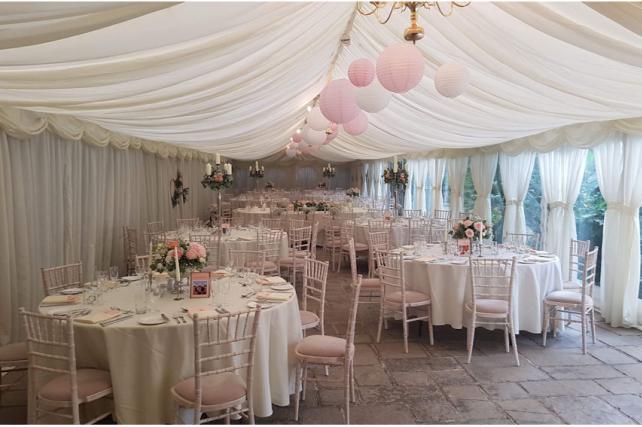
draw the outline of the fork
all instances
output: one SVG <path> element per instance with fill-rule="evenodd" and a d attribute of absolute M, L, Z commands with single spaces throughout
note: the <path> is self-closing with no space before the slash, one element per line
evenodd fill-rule
<path fill-rule="evenodd" d="M 172 318 L 177 322 L 175 323 L 179 324 L 181 323 L 178 317 L 178 315 L 173 315 Z"/>

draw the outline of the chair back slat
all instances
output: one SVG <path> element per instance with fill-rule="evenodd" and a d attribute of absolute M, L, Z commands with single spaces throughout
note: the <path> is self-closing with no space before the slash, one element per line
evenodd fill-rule
<path fill-rule="evenodd" d="M 199 221 L 199 218 L 187 218 L 185 219 L 176 219 L 177 230 L 178 229 L 185 228 L 192 229 L 196 227 Z"/>
<path fill-rule="evenodd" d="M 329 262 L 325 261 L 319 261 L 314 259 L 306 258 L 303 271 L 303 281 L 302 310 L 308 311 L 312 311 L 308 305 L 310 300 L 315 301 L 317 306 L 316 314 L 318 315 L 322 325 L 324 320 L 326 288 Z"/>
<path fill-rule="evenodd" d="M 587 296 L 592 297 L 596 279 L 597 266 L 597 262 L 599 247 L 595 247 L 594 249 L 586 253 L 584 264 L 582 283 L 582 304 L 586 305 Z"/>
<path fill-rule="evenodd" d="M 471 292 L 473 307 L 475 307 L 477 299 L 487 299 L 502 300 L 507 302 L 510 314 L 512 306 L 512 298 L 514 275 L 516 264 L 516 258 L 508 259 L 494 259 L 486 258 L 482 259 L 469 257 L 469 269 Z"/>
<path fill-rule="evenodd" d="M 45 297 L 59 292 L 65 289 L 82 286 L 83 282 L 83 276 L 82 263 L 75 263 L 66 265 L 48 268 L 41 268 L 41 272 Z"/>
<path fill-rule="evenodd" d="M 377 259 L 379 276 L 383 293 L 382 298 L 385 300 L 386 295 L 392 292 L 401 291 L 401 297 L 402 305 L 406 305 L 405 284 L 403 266 L 403 253 L 381 250 L 377 250 L 375 251 Z"/>
<path fill-rule="evenodd" d="M 146 224 L 147 233 L 151 234 L 164 232 L 164 226 L 162 221 L 158 221 L 154 222 L 150 222 Z"/>
<path fill-rule="evenodd" d="M 451 219 L 451 211 L 449 210 L 443 210 L 435 209 L 433 215 L 433 219 L 442 220 L 446 221 Z"/>
<path fill-rule="evenodd" d="M 590 240 L 577 240 L 571 239 L 569 247 L 569 263 L 568 280 L 571 281 L 583 280 L 582 273 L 583 273 L 586 256 L 590 249 Z"/>

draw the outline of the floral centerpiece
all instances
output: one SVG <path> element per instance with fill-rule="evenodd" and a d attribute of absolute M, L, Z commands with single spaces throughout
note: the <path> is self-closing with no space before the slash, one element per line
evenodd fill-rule
<path fill-rule="evenodd" d="M 295 200 L 293 203 L 293 207 L 296 212 L 301 210 L 308 211 L 329 211 L 330 207 L 327 202 L 304 201 Z"/>
<path fill-rule="evenodd" d="M 173 187 L 174 185 L 174 190 L 171 197 L 171 202 L 173 208 L 179 205 L 179 203 L 186 203 L 188 198 L 189 192 L 189 188 L 184 186 L 181 172 L 177 171 L 176 178 L 172 179 Z"/>
<path fill-rule="evenodd" d="M 201 182 L 204 188 L 209 188 L 216 191 L 219 191 L 232 186 L 233 182 L 232 168 L 230 163 L 227 163 L 221 166 L 217 164 L 216 169 L 212 169 L 210 164 L 207 165 L 206 172 Z"/>
<path fill-rule="evenodd" d="M 150 265 L 151 270 L 161 273 L 164 272 L 175 272 L 176 268 L 176 257 L 178 257 L 178 264 L 181 271 L 192 270 L 201 270 L 205 265 L 207 261 L 207 253 L 206 249 L 202 244 L 195 242 L 189 242 L 181 240 L 174 240 L 163 243 L 160 243 L 152 248 L 152 255 Z"/>
<path fill-rule="evenodd" d="M 346 195 L 350 197 L 359 197 L 360 195 L 360 191 L 358 188 L 354 187 L 350 188 L 349 187 L 346 191 Z"/>
<path fill-rule="evenodd" d="M 454 239 L 458 239 L 458 243 L 461 253 L 464 253 L 470 251 L 470 242 L 473 240 L 480 240 L 490 235 L 490 229 L 487 221 L 480 218 L 472 217 L 467 217 L 455 223 L 449 233 Z"/>
<path fill-rule="evenodd" d="M 327 188 L 327 184 L 324 182 L 320 182 L 322 183 L 319 183 L 317 187 L 320 189 L 325 189 Z"/>
<path fill-rule="evenodd" d="M 409 175 L 407 171 L 403 162 L 398 162 L 395 157 L 392 168 L 386 168 L 383 173 L 384 182 L 396 188 L 400 188 L 405 189 L 408 183 L 409 179 Z"/>

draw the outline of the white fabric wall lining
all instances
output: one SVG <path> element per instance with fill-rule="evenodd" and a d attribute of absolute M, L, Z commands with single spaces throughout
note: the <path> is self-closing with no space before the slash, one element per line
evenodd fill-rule
<path fill-rule="evenodd" d="M 465 177 L 468 169 L 468 157 L 451 158 L 447 160 L 448 180 L 450 191 L 450 207 L 452 218 L 458 218 L 463 208 L 463 198 Z"/>
<path fill-rule="evenodd" d="M 497 167 L 498 159 L 497 154 L 488 154 L 486 155 L 480 155 L 471 157 L 470 162 L 471 174 L 477 197 L 475 201 L 474 210 L 474 214 L 492 223 L 492 213 L 490 197 Z"/>
<path fill-rule="evenodd" d="M 21 336 L 22 327 L 18 319 L 17 308 L 23 306 L 33 310 L 43 295 L 39 268 L 83 260 L 86 280 L 93 279 L 94 266 L 105 269 L 111 265 L 123 266 L 122 226 L 127 225 L 138 229 L 139 249 L 144 254 L 143 234 L 147 221 L 162 220 L 168 228 L 173 228 L 177 217 L 206 217 L 214 193 L 199 184 L 203 174 L 203 161 L 165 158 L 138 150 L 120 150 L 109 147 L 102 148 L 63 139 L 50 132 L 43 132 L 26 140 L 18 140 L 0 131 L 0 236 L 0 328 L 0 344 Z M 183 173 L 185 185 L 191 188 L 188 203 L 173 209 L 170 202 L 171 187 L 169 180 L 175 176 L 177 169 Z"/>
<path fill-rule="evenodd" d="M 499 156 L 499 169 L 502 179 L 502 184 L 505 202 L 504 218 L 503 223 L 503 234 L 514 233 L 521 234 L 526 232 L 526 228 L 524 206 L 524 199 L 527 194 L 535 161 L 536 154 L 531 152 L 524 152 L 514 156 L 508 156 L 502 153 Z"/>

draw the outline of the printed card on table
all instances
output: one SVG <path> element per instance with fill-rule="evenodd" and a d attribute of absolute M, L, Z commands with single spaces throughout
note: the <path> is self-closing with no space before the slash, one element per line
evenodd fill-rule
<path fill-rule="evenodd" d="M 209 298 L 211 290 L 211 281 L 209 272 L 192 272 L 191 275 L 190 298 Z"/>

